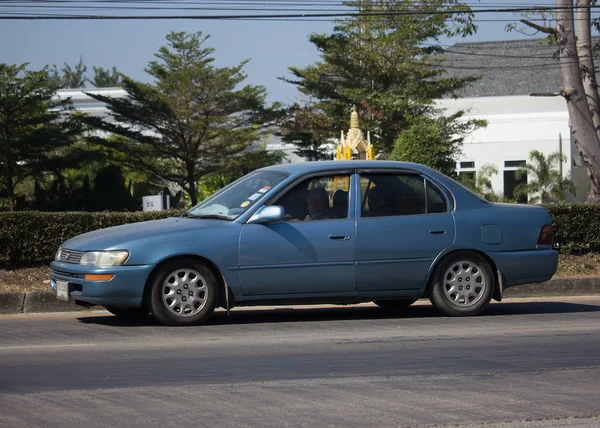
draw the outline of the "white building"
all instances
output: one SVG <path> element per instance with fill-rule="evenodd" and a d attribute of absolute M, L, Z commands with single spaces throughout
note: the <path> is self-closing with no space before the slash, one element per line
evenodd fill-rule
<path fill-rule="evenodd" d="M 541 151 L 546 156 L 557 151 L 566 157 L 566 161 L 556 167 L 561 170 L 564 177 L 571 177 L 577 187 L 577 196 L 567 195 L 568 201 L 585 201 L 590 189 L 590 183 L 578 152 L 571 140 L 568 114 L 565 101 L 562 97 L 534 97 L 526 96 L 503 96 L 460 98 L 455 100 L 448 99 L 437 101 L 440 107 L 447 109 L 448 113 L 460 110 L 468 110 L 465 119 L 477 118 L 487 120 L 487 126 L 476 130 L 466 138 L 457 166 L 458 173 L 472 173 L 481 169 L 486 164 L 494 165 L 500 173 L 491 177 L 492 186 L 495 191 L 511 197 L 517 182 L 514 172 L 529 159 L 529 153 L 533 150 Z"/>
<path fill-rule="evenodd" d="M 559 167 L 564 177 L 570 177 L 576 184 L 577 196 L 567 195 L 568 201 L 584 201 L 589 193 L 590 183 L 577 151 L 572 143 L 566 103 L 562 97 L 531 97 L 529 93 L 542 92 L 558 92 L 563 87 L 559 63 L 553 57 L 556 48 L 536 39 L 529 40 L 473 43 L 461 43 L 445 50 L 447 58 L 444 66 L 451 77 L 466 78 L 477 75 L 483 76 L 458 94 L 462 98 L 437 100 L 437 104 L 449 113 L 459 110 L 468 111 L 464 119 L 475 118 L 485 119 L 489 125 L 473 132 L 466 140 L 457 163 L 458 173 L 474 174 L 485 164 L 493 164 L 500 173 L 491 177 L 494 191 L 512 198 L 514 188 L 518 184 L 514 172 L 528 160 L 531 150 L 537 150 L 546 155 L 559 151 L 567 158 Z M 57 97 L 71 97 L 74 108 L 89 114 L 106 117 L 108 112 L 103 104 L 84 94 L 81 89 L 59 91 Z M 283 143 L 273 135 L 266 144 L 267 150 L 283 150 L 289 162 L 303 162 L 302 158 L 296 155 L 295 145 Z M 112 97 L 125 97 L 127 92 L 119 88 L 99 88 L 84 91 Z"/>
<path fill-rule="evenodd" d="M 556 52 L 556 46 L 547 44 L 543 39 L 528 39 L 524 40 L 470 43 L 460 43 L 446 49 L 444 66 L 451 77 L 465 78 L 478 75 L 482 77 L 457 94 L 462 98 L 438 100 L 438 105 L 451 113 L 458 110 L 467 110 L 466 119 L 479 118 L 487 120 L 487 127 L 476 130 L 466 139 L 457 166 L 459 173 L 472 173 L 486 164 L 493 164 L 500 173 L 491 178 L 494 191 L 512 197 L 516 182 L 515 171 L 528 160 L 531 150 L 541 151 L 545 156 L 555 152 L 561 152 L 567 160 L 557 167 L 565 177 L 570 177 L 575 183 L 577 196 L 567 195 L 568 201 L 585 201 L 590 190 L 590 182 L 577 150 L 571 139 L 571 132 L 566 102 L 561 96 L 533 96 L 529 94 L 556 93 L 562 89 L 562 77 L 559 63 L 553 56 Z"/>

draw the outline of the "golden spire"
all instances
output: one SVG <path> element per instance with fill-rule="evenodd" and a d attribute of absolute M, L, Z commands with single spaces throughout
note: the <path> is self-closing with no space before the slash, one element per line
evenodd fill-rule
<path fill-rule="evenodd" d="M 356 106 L 354 106 L 351 115 L 350 129 L 359 129 L 359 118 L 358 114 L 356 110 Z"/>

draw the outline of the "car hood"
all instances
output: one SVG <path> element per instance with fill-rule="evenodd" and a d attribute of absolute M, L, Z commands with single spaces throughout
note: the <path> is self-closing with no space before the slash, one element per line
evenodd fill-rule
<path fill-rule="evenodd" d="M 129 249 L 134 246 L 153 245 L 172 242 L 179 242 L 200 239 L 211 239 L 234 235 L 239 230 L 240 224 L 231 221 L 214 219 L 201 219 L 175 217 L 165 219 L 141 222 L 106 228 L 76 236 L 62 243 L 63 248 L 79 251 L 106 250 L 115 249 Z"/>

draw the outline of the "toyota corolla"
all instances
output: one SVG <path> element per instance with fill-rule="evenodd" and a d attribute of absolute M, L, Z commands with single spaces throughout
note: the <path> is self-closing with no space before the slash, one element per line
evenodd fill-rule
<path fill-rule="evenodd" d="M 384 308 L 398 311 L 425 297 L 445 316 L 472 316 L 484 311 L 492 299 L 501 300 L 505 288 L 549 280 L 557 270 L 558 254 L 552 247 L 551 215 L 541 206 L 489 203 L 445 175 L 419 164 L 377 161 L 333 161 L 278 165 L 257 170 L 235 181 L 181 216 L 108 228 L 77 236 L 61 244 L 51 265 L 51 285 L 60 300 L 73 300 L 80 305 L 101 305 L 119 317 L 153 316 L 165 325 L 198 325 L 207 320 L 218 306 L 228 310 L 236 306 L 317 303 L 357 303 L 371 301 Z"/>

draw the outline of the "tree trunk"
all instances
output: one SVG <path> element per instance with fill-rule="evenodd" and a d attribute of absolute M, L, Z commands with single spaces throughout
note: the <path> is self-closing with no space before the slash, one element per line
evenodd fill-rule
<path fill-rule="evenodd" d="M 577 42 L 577 51 L 581 73 L 582 82 L 592 117 L 593 123 L 597 133 L 600 138 L 600 99 L 595 74 L 592 51 L 590 6 L 591 0 L 576 0 L 577 7 L 575 15 L 577 25 L 575 26 Z"/>
<path fill-rule="evenodd" d="M 191 200 L 192 206 L 195 206 L 198 202 L 198 192 L 197 185 L 195 177 L 195 171 L 193 162 L 186 162 L 187 176 L 187 191 L 189 195 Z"/>
<path fill-rule="evenodd" d="M 588 202 L 600 202 L 600 140 L 596 131 L 580 72 L 574 31 L 573 10 L 572 0 L 556 0 L 557 8 L 556 40 L 559 46 L 559 53 L 564 86 L 563 95 L 566 100 L 572 129 L 572 138 L 579 151 L 591 182 L 591 191 L 588 198 Z"/>

